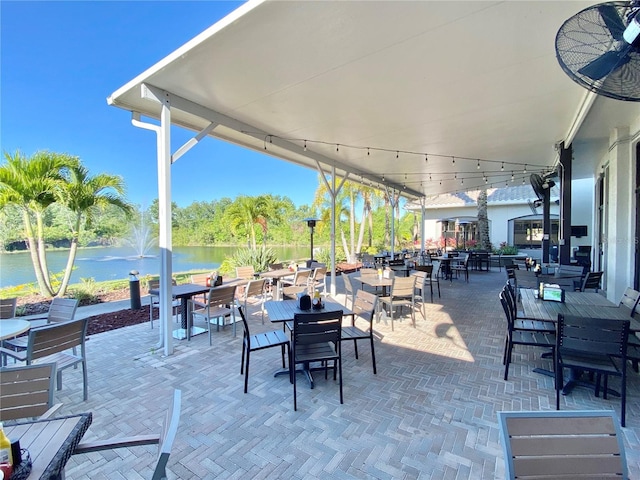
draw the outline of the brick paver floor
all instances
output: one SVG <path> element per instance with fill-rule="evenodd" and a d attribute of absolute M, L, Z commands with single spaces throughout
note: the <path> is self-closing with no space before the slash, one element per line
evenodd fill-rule
<path fill-rule="evenodd" d="M 244 394 L 240 369 L 241 333 L 234 338 L 230 327 L 214 333 L 211 347 L 205 334 L 189 341 L 176 341 L 175 354 L 167 358 L 154 348 L 159 331 L 145 324 L 92 336 L 87 343 L 89 371 L 89 402 L 82 402 L 81 370 L 65 370 L 62 390 L 56 393 L 56 400 L 64 403 L 62 414 L 92 411 L 94 420 L 84 439 L 92 439 L 158 432 L 174 388 L 182 389 L 183 403 L 179 432 L 169 461 L 170 478 L 399 479 L 503 479 L 504 465 L 495 412 L 502 410 L 553 410 L 555 399 L 553 379 L 533 372 L 534 367 L 551 367 L 551 360 L 541 358 L 539 349 L 515 348 L 509 381 L 503 381 L 502 355 L 505 321 L 497 296 L 506 278 L 504 271 L 487 272 L 472 272 L 468 284 L 461 280 L 442 282 L 442 298 L 428 304 L 426 320 L 417 312 L 417 328 L 413 328 L 408 317 L 396 323 L 394 333 L 384 319 L 375 325 L 378 375 L 372 373 L 370 351 L 363 342 L 356 361 L 351 344 L 344 344 L 344 405 L 339 404 L 338 383 L 319 374 L 313 391 L 300 379 L 298 393 L 298 412 L 293 411 L 292 388 L 286 376 L 272 377 L 280 362 L 279 349 L 256 352 L 252 357 L 248 394 Z M 67 479 L 149 479 L 157 448 L 146 446 L 73 457 L 68 464 Z M 624 430 L 630 478 L 640 478 L 640 376 L 630 369 L 627 404 L 627 426 Z M 561 409 L 613 409 L 620 414 L 619 398 L 595 398 L 592 391 L 580 387 L 561 400 Z M 252 329 L 273 328 L 266 319 L 262 327 L 259 315 L 251 315 Z M 340 280 L 337 298 L 344 298 Z"/>

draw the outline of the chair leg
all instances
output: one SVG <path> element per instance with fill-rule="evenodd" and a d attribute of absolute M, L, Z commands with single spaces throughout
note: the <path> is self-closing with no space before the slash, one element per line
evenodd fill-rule
<path fill-rule="evenodd" d="M 340 403 L 343 404 L 343 386 L 342 371 L 341 350 L 340 342 L 339 341 L 337 346 L 338 352 L 338 360 L 337 358 L 339 373 L 339 378 L 340 398 Z"/>
<path fill-rule="evenodd" d="M 86 361 L 85 359 L 82 363 L 83 377 L 83 395 L 84 401 L 88 401 L 88 378 Z"/>
<path fill-rule="evenodd" d="M 357 341 L 358 340 L 354 338 L 354 346 L 355 358 L 358 359 Z"/>
<path fill-rule="evenodd" d="M 295 365 L 292 363 L 290 363 L 290 373 L 293 385 L 293 393 L 294 407 L 294 411 L 297 411 L 297 401 L 296 382 L 296 378 Z"/>
<path fill-rule="evenodd" d="M 372 332 L 371 335 L 370 339 L 371 345 L 371 352 L 373 369 L 373 373 L 377 375 L 376 364 L 374 347 L 374 340 Z"/>
<path fill-rule="evenodd" d="M 246 360 L 244 384 L 244 393 L 246 394 L 248 390 L 248 379 L 249 375 L 250 355 L 250 351 L 251 350 L 247 349 L 246 356 Z M 243 354 L 244 352 L 244 344 L 243 346 Z"/>
<path fill-rule="evenodd" d="M 555 383 L 556 397 L 556 410 L 560 410 L 560 392 L 562 388 L 563 384 L 563 376 L 562 367 L 556 367 Z M 556 364 L 557 366 L 557 362 L 555 362 Z"/>

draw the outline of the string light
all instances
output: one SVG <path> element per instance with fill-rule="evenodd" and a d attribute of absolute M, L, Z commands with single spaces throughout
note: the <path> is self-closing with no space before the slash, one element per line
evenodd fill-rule
<path fill-rule="evenodd" d="M 478 158 L 477 164 L 477 168 L 479 171 L 480 167 L 480 161 Z"/>
<path fill-rule="evenodd" d="M 515 181 L 514 180 L 514 174 L 512 170 L 511 177 L 511 182 Z"/>
<path fill-rule="evenodd" d="M 527 172 L 527 166 L 525 163 L 523 173 L 526 174 Z"/>
<path fill-rule="evenodd" d="M 306 153 L 307 149 L 307 143 L 305 139 L 304 144 L 304 149 L 303 149 Z"/>
<path fill-rule="evenodd" d="M 452 165 L 455 165 L 455 157 L 454 156 L 450 157 L 452 158 Z"/>
<path fill-rule="evenodd" d="M 339 150 L 339 144 L 336 144 L 336 152 L 340 151 Z"/>
<path fill-rule="evenodd" d="M 396 151 L 396 159 L 400 158 L 399 157 L 399 151 Z"/>
<path fill-rule="evenodd" d="M 501 167 L 501 171 L 504 171 L 504 162 L 502 162 Z"/>
<path fill-rule="evenodd" d="M 371 149 L 367 148 L 367 155 L 370 156 L 370 150 Z"/>
<path fill-rule="evenodd" d="M 425 163 L 428 163 L 428 156 L 429 155 L 425 154 Z"/>

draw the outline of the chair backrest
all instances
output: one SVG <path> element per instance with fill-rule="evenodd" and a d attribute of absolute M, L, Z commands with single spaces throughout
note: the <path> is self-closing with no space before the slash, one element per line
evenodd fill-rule
<path fill-rule="evenodd" d="M 181 410 L 181 390 L 175 389 L 172 403 L 168 411 L 164 422 L 162 434 L 160 440 L 159 452 L 155 468 L 152 476 L 152 480 L 161 480 L 166 478 L 166 467 L 177 432 Z"/>
<path fill-rule="evenodd" d="M 431 266 L 433 267 L 432 274 L 432 278 L 437 279 L 438 275 L 440 275 L 441 263 L 441 261 L 437 260 L 433 260 Z"/>
<path fill-rule="evenodd" d="M 17 304 L 17 297 L 9 298 L 0 299 L 0 319 L 7 319 L 15 317 L 15 315 Z"/>
<path fill-rule="evenodd" d="M 627 468 L 622 431 L 614 411 L 610 410 L 603 411 L 591 410 L 589 411 L 533 411 L 497 412 L 506 468 L 506 479 L 546 478 L 628 478 Z"/>
<path fill-rule="evenodd" d="M 29 330 L 27 353 L 27 364 L 31 364 L 33 360 L 44 357 L 76 347 L 81 347 L 81 357 L 84 358 L 85 354 L 85 341 L 88 322 L 88 318 L 55 323 L 33 328 Z"/>
<path fill-rule="evenodd" d="M 160 287 L 160 279 L 150 279 L 148 282 L 148 289 L 150 290 L 155 289 L 159 289 Z M 177 285 L 177 284 L 176 280 L 172 278 L 172 284 L 173 286 Z"/>
<path fill-rule="evenodd" d="M 54 384 L 56 376 L 56 366 L 53 362 L 39 365 L 19 366 L 0 369 L 0 421 L 20 419 L 40 416 L 53 406 Z"/>
<path fill-rule="evenodd" d="M 60 298 L 56 297 L 51 302 L 47 317 L 49 323 L 63 322 L 73 320 L 77 308 L 79 303 L 78 299 Z"/>
<path fill-rule="evenodd" d="M 342 277 L 344 284 L 346 294 L 349 295 L 353 294 L 354 291 L 352 282 L 351 278 L 349 274 L 343 274 Z"/>
<path fill-rule="evenodd" d="M 509 332 L 513 331 L 514 323 L 514 319 L 512 310 L 507 299 L 507 294 L 504 289 L 499 293 L 499 298 L 504 311 L 507 322 L 507 327 Z"/>
<path fill-rule="evenodd" d="M 588 272 L 584 278 L 582 283 L 581 290 L 582 291 L 589 289 L 595 289 L 597 290 L 601 288 L 601 279 L 603 274 L 602 270 L 598 272 Z"/>
<path fill-rule="evenodd" d="M 378 298 L 376 294 L 363 290 L 359 290 L 356 294 L 352 310 L 357 316 L 367 321 L 371 324 L 373 320 L 377 304 Z"/>
<path fill-rule="evenodd" d="M 293 283 L 294 286 L 305 286 L 308 284 L 309 278 L 312 272 L 311 270 L 297 270 L 295 273 Z"/>
<path fill-rule="evenodd" d="M 269 270 L 273 271 L 275 270 L 279 270 L 284 268 L 284 263 L 280 262 L 281 263 L 273 263 L 269 264 Z"/>
<path fill-rule="evenodd" d="M 209 306 L 215 307 L 221 305 L 233 305 L 235 298 L 236 285 L 231 285 L 227 286 L 223 286 L 210 289 L 207 302 Z"/>
<path fill-rule="evenodd" d="M 191 283 L 199 285 L 208 286 L 213 286 L 213 280 L 217 275 L 217 271 L 208 273 L 191 275 L 190 278 Z"/>
<path fill-rule="evenodd" d="M 265 287 L 267 281 L 266 277 L 265 278 L 249 281 L 245 287 L 244 294 L 244 298 L 247 299 L 250 297 L 263 295 Z"/>
<path fill-rule="evenodd" d="M 297 345 L 302 345 L 319 344 L 329 342 L 339 347 L 341 335 L 341 327 L 343 312 L 341 309 L 336 311 L 294 314 L 294 326 L 292 334 L 293 346 L 294 352 Z"/>
<path fill-rule="evenodd" d="M 377 275 L 377 270 L 374 268 L 361 268 L 360 273 L 362 275 Z"/>
<path fill-rule="evenodd" d="M 413 297 L 417 278 L 414 276 L 407 277 L 394 277 L 392 286 L 391 291 L 391 297 Z"/>
<path fill-rule="evenodd" d="M 432 275 L 434 270 L 434 266 L 435 265 L 431 264 L 429 265 L 415 265 L 414 268 L 417 272 L 425 272 L 430 279 Z"/>
<path fill-rule="evenodd" d="M 618 306 L 625 309 L 629 311 L 629 315 L 632 316 L 635 312 L 638 302 L 640 299 L 640 292 L 632 288 L 628 287 L 623 294 L 622 298 L 619 302 Z"/>
<path fill-rule="evenodd" d="M 327 267 L 325 266 L 322 266 L 314 268 L 312 278 L 314 282 L 323 281 L 323 277 L 325 277 L 327 273 Z"/>
<path fill-rule="evenodd" d="M 236 267 L 236 277 L 238 278 L 249 279 L 253 279 L 254 277 L 255 271 L 253 266 L 249 265 L 250 266 L 242 266 Z"/>
<path fill-rule="evenodd" d="M 569 350 L 573 352 L 586 352 L 593 355 L 612 355 L 626 359 L 627 343 L 629 331 L 630 321 L 624 320 L 597 318 L 588 318 L 576 316 L 559 314 L 558 318 L 556 339 L 558 351 Z M 622 369 L 626 368 L 626 362 L 622 361 Z"/>

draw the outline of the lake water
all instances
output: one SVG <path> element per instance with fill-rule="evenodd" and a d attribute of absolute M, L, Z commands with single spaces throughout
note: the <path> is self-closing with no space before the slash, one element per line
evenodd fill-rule
<path fill-rule="evenodd" d="M 71 283 L 80 283 L 82 278 L 92 278 L 96 281 L 127 279 L 131 270 L 137 270 L 142 275 L 158 275 L 160 270 L 160 260 L 157 249 L 150 251 L 150 255 L 143 258 L 135 256 L 132 247 L 102 247 L 96 248 L 79 249 L 75 261 L 75 268 L 72 274 Z M 172 268 L 174 272 L 182 272 L 199 269 L 217 269 L 226 257 L 231 255 L 238 249 L 235 247 L 173 247 Z M 29 252 L 0 253 L 0 287 L 13 286 L 36 282 Z M 308 258 L 309 247 L 272 247 L 279 261 Z M 68 254 L 67 250 L 56 250 L 47 252 L 49 272 L 60 273 L 65 269 Z"/>

